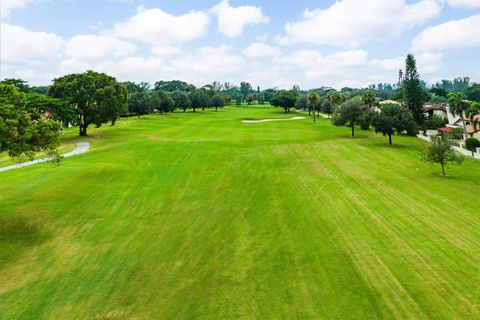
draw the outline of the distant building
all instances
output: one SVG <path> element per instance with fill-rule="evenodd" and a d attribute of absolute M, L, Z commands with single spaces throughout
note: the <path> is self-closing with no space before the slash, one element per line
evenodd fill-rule
<path fill-rule="evenodd" d="M 424 106 L 424 110 L 427 117 L 432 117 L 430 116 L 436 115 L 442 117 L 446 119 L 448 118 L 448 104 L 446 101 L 445 103 L 431 104 L 425 104 Z"/>

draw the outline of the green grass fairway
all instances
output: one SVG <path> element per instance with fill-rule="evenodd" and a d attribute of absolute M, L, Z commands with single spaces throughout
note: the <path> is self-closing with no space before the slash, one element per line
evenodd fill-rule
<path fill-rule="evenodd" d="M 47 163 L 0 173 L 0 319 L 420 319 L 480 319 L 480 162 L 472 160 L 447 169 L 447 177 L 440 176 L 441 167 L 420 162 L 419 153 L 427 144 L 413 137 L 394 137 L 394 146 L 389 148 L 386 137 L 358 129 L 358 138 L 350 138 L 350 129 L 333 127 L 328 120 L 307 120 L 242 124 L 241 119 L 290 118 L 300 114 L 285 115 L 278 109 L 257 106 L 191 113 L 178 113 L 120 120 L 116 126 L 89 130 L 90 152 L 63 160 L 59 168 Z M 85 141 L 76 137 L 77 131 L 72 129 L 63 138 L 65 143 Z"/>

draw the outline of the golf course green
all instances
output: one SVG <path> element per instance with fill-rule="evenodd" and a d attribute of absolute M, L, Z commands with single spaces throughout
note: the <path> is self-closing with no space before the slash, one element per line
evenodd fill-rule
<path fill-rule="evenodd" d="M 353 139 L 349 127 L 333 127 L 328 119 L 320 119 L 314 124 L 308 114 L 296 113 L 287 114 L 270 106 L 230 107 L 217 111 L 180 112 L 119 120 L 114 127 L 89 128 L 89 137 L 78 137 L 78 128 L 68 129 L 61 139 L 66 146 L 86 140 L 92 145 L 87 153 L 62 160 L 59 166 L 46 163 L 0 173 L 0 319 L 391 319 L 480 319 L 480 162 L 467 158 L 462 165 L 447 167 L 447 177 L 441 176 L 441 166 L 421 162 L 420 153 L 428 144 L 414 137 L 394 136 L 392 147 L 382 135 L 358 129 Z M 293 118 L 299 116 L 307 118 L 289 121 L 244 123 L 245 119 Z"/>

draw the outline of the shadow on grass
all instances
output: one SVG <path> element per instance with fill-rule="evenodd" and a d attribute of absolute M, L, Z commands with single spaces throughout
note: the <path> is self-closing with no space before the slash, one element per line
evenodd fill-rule
<path fill-rule="evenodd" d="M 0 217 L 0 269 L 7 264 L 16 261 L 20 256 L 33 247 L 42 243 L 49 239 L 51 236 L 50 232 L 40 223 L 36 220 L 25 216 L 9 216 L 5 217 Z"/>

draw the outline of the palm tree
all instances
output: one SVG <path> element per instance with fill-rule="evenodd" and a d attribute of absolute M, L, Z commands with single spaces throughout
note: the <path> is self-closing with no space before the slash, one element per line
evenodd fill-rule
<path fill-rule="evenodd" d="M 467 118 L 468 117 L 474 129 L 475 132 L 480 124 L 480 120 L 479 122 L 478 116 L 480 116 L 480 102 L 471 102 L 469 108 L 468 108 L 465 113 Z"/>
<path fill-rule="evenodd" d="M 454 116 L 460 116 L 460 117 L 462 121 L 464 132 L 464 139 L 466 140 L 468 137 L 466 124 L 465 117 L 466 113 L 470 107 L 470 103 L 464 100 L 463 99 L 463 95 L 460 93 L 453 92 L 448 94 L 450 109 L 450 113 Z"/>
<path fill-rule="evenodd" d="M 320 99 L 319 95 L 315 92 L 310 92 L 307 98 L 309 106 L 313 107 L 314 122 L 316 122 L 316 110 L 319 104 L 320 100 Z"/>
<path fill-rule="evenodd" d="M 368 105 L 370 110 L 377 105 L 378 101 L 373 91 L 369 90 L 368 90 L 364 92 L 362 96 L 364 104 Z"/>
<path fill-rule="evenodd" d="M 334 91 L 330 91 L 327 95 L 327 100 L 329 101 L 333 108 L 333 113 L 332 122 L 335 122 L 336 107 L 337 107 L 347 100 L 345 95 L 341 93 Z"/>

